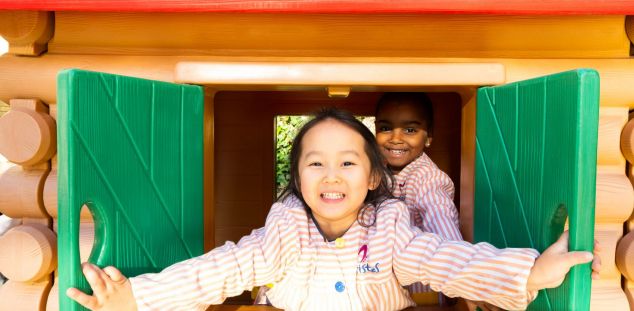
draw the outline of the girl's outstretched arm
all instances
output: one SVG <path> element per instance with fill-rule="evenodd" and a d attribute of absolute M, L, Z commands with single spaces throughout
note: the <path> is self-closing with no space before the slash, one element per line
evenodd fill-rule
<path fill-rule="evenodd" d="M 119 310 L 124 311 L 138 310 L 133 296 L 131 286 L 129 280 L 117 269 L 112 266 L 101 269 L 94 265 L 89 263 L 82 263 L 82 270 L 90 286 L 93 290 L 93 295 L 88 295 L 75 288 L 69 288 L 66 293 L 69 297 L 90 310 L 108 311 L 110 310 L 115 311 Z"/>
<path fill-rule="evenodd" d="M 383 208 L 377 218 L 377 227 L 390 228 L 384 235 L 395 237 L 393 253 L 393 270 L 399 282 L 404 286 L 419 281 L 430 286 L 433 290 L 441 292 L 450 297 L 462 297 L 468 300 L 485 302 L 511 310 L 522 310 L 537 296 L 537 291 L 528 291 L 526 285 L 530 270 L 539 254 L 536 250 L 515 248 L 499 249 L 487 243 L 470 244 L 469 242 L 445 240 L 434 234 L 424 232 L 410 225 L 409 214 L 401 202 L 400 204 L 394 204 L 394 208 Z"/>
<path fill-rule="evenodd" d="M 592 279 L 598 279 L 601 265 L 601 260 L 597 253 L 599 250 L 597 241 L 595 244 L 595 254 L 584 251 L 568 251 L 569 232 L 565 231 L 556 242 L 549 247 L 537 258 L 529 276 L 527 283 L 527 290 L 539 290 L 545 288 L 553 288 L 559 286 L 564 280 L 566 275 L 573 266 L 585 263 L 592 261 Z"/>
<path fill-rule="evenodd" d="M 573 265 L 592 261 L 592 254 L 587 252 L 567 252 L 568 238 L 567 232 L 540 257 L 536 249 L 514 248 L 498 249 L 487 243 L 472 244 L 462 241 L 447 241 L 434 234 L 425 233 L 409 225 L 409 215 L 402 207 L 391 210 L 395 212 L 391 217 L 384 212 L 383 219 L 393 221 L 395 241 L 394 250 L 394 271 L 400 282 L 404 285 L 419 281 L 430 285 L 432 289 L 442 292 L 451 297 L 460 296 L 472 301 L 483 301 L 507 309 L 524 309 L 536 296 L 539 289 L 558 286 Z M 600 265 L 600 260 L 597 255 L 593 266 L 595 276 Z M 388 228 L 390 224 L 377 224 Z M 535 263 L 539 256 L 539 262 Z"/>
<path fill-rule="evenodd" d="M 222 303 L 227 297 L 235 296 L 254 287 L 276 282 L 280 280 L 287 265 L 295 260 L 294 256 L 299 254 L 299 238 L 293 217 L 284 204 L 277 203 L 272 206 L 266 221 L 265 227 L 255 230 L 248 236 L 243 237 L 238 243 L 229 242 L 201 256 L 177 263 L 158 273 L 141 275 L 130 279 L 133 294 L 139 310 L 206 310 L 209 305 Z"/>
<path fill-rule="evenodd" d="M 67 295 L 89 309 L 100 310 L 206 310 L 209 304 L 221 304 L 226 297 L 235 296 L 254 287 L 276 282 L 281 278 L 285 266 L 295 260 L 293 254 L 299 254 L 299 238 L 292 214 L 285 205 L 277 203 L 272 206 L 267 219 L 265 227 L 255 230 L 248 236 L 243 237 L 237 244 L 230 242 L 207 253 L 169 266 L 159 273 L 144 274 L 128 279 L 111 266 L 102 270 L 91 264 L 84 264 L 83 271 L 94 293 L 91 297 L 76 289 L 69 289 Z"/>
<path fill-rule="evenodd" d="M 551 245 L 537 260 L 532 269 L 527 282 L 527 287 L 530 291 L 532 286 L 538 289 L 545 288 L 551 288 L 559 286 L 563 281 L 561 274 L 565 269 L 565 273 L 571 266 L 566 265 L 562 267 L 551 268 L 552 262 L 559 264 L 562 260 L 571 263 L 577 262 L 581 259 L 582 263 L 584 263 L 583 259 L 590 254 L 587 252 L 568 252 L 569 232 L 565 231 L 555 244 Z M 601 258 L 599 257 L 600 249 L 600 244 L 595 239 L 594 248 L 594 253 L 592 267 L 592 279 L 599 279 L 599 274 L 601 267 Z M 476 310 L 477 306 L 483 311 L 501 311 L 502 309 L 487 303 L 481 301 L 475 302 L 471 301 L 467 301 L 469 310 Z M 557 273 L 554 275 L 550 269 L 557 269 Z"/>

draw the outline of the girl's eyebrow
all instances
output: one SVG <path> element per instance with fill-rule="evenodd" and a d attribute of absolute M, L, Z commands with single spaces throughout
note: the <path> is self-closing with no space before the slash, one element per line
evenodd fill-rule
<path fill-rule="evenodd" d="M 307 158 L 314 155 L 317 156 L 318 156 L 324 153 L 323 152 L 317 151 L 308 151 L 303 157 L 303 158 Z M 344 151 L 340 151 L 339 154 L 351 154 L 358 157 L 359 156 L 360 156 L 358 152 L 354 150 L 342 150 Z"/>
<path fill-rule="evenodd" d="M 360 157 L 359 153 L 354 150 L 346 150 L 339 152 L 342 154 L 351 154 L 358 157 L 359 155 Z"/>
<path fill-rule="evenodd" d="M 304 158 L 305 158 L 315 155 L 319 155 L 322 153 L 318 151 L 310 151 L 306 153 L 305 153 L 303 157 Z"/>

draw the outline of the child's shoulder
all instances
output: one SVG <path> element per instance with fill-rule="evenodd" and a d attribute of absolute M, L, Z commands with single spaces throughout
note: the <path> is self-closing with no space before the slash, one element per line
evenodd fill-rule
<path fill-rule="evenodd" d="M 408 179 L 415 179 L 426 180 L 432 178 L 449 178 L 447 174 L 439 169 L 437 165 L 424 153 L 409 164 L 400 174 L 404 175 Z"/>
<path fill-rule="evenodd" d="M 299 214 L 301 215 L 305 215 L 306 211 L 304 204 L 301 199 L 296 196 L 291 194 L 285 196 L 276 202 L 272 206 L 269 214 L 273 214 L 279 216 L 292 214 L 295 215 Z"/>
<path fill-rule="evenodd" d="M 427 154 L 423 152 L 420 156 L 413 161 L 408 164 L 408 167 L 418 171 L 423 170 L 432 170 L 437 169 L 436 165 Z"/>
<path fill-rule="evenodd" d="M 299 208 L 303 209 L 304 208 L 304 204 L 301 199 L 293 194 L 290 194 L 283 196 L 277 203 L 282 205 L 290 209 L 295 209 Z"/>
<path fill-rule="evenodd" d="M 398 199 L 394 198 L 389 198 L 391 199 L 387 199 L 381 203 L 380 207 L 377 212 L 377 216 L 379 219 L 390 218 L 396 218 L 400 217 L 400 215 L 409 213 L 407 206 L 404 202 Z"/>

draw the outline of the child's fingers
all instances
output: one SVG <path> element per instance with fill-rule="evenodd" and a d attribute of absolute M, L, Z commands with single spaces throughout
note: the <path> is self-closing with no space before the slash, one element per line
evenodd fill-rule
<path fill-rule="evenodd" d="M 598 240 L 595 239 L 594 242 L 594 247 L 593 249 L 595 253 L 597 253 L 601 251 L 601 246 Z"/>
<path fill-rule="evenodd" d="M 100 296 L 106 289 L 106 285 L 103 273 L 99 268 L 89 263 L 83 263 L 82 266 L 82 271 L 92 289 L 95 296 Z"/>
<path fill-rule="evenodd" d="M 117 283 L 121 283 L 126 281 L 126 279 L 124 275 L 116 268 L 112 266 L 109 266 L 103 269 L 103 270 L 106 275 L 114 282 Z"/>
<path fill-rule="evenodd" d="M 562 257 L 563 263 L 567 265 L 569 269 L 574 266 L 580 264 L 587 263 L 593 260 L 593 254 L 589 252 L 583 251 L 572 251 L 574 252 L 569 252 L 563 255 Z"/>
<path fill-rule="evenodd" d="M 562 234 L 557 241 L 550 246 L 547 250 L 548 251 L 559 253 L 566 252 L 568 251 L 568 243 L 569 233 L 566 229 Z"/>
<path fill-rule="evenodd" d="M 557 287 L 561 285 L 565 279 L 566 274 L 565 274 L 556 280 L 550 283 L 545 287 L 547 288 L 553 288 Z"/>
<path fill-rule="evenodd" d="M 598 275 L 601 269 L 602 263 L 601 257 L 599 256 L 595 253 L 594 260 L 593 258 L 592 266 L 593 274 L 595 273 Z"/>
<path fill-rule="evenodd" d="M 86 262 L 87 263 L 82 264 L 83 271 L 90 286 L 92 288 L 94 297 L 99 301 L 105 301 L 112 287 L 113 282 L 107 274 L 97 266 Z"/>
<path fill-rule="evenodd" d="M 595 255 L 593 261 L 592 268 L 597 271 L 600 270 L 602 263 L 601 257 L 597 255 Z"/>
<path fill-rule="evenodd" d="M 96 309 L 97 305 L 97 299 L 94 297 L 86 294 L 75 288 L 70 288 L 66 291 L 66 295 L 81 305 L 91 310 L 92 310 Z"/>

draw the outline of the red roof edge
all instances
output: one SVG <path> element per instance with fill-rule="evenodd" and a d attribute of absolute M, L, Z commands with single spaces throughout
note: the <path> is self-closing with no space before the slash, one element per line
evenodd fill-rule
<path fill-rule="evenodd" d="M 634 14 L 634 1 L 630 0 L 548 0 L 535 1 L 515 0 L 399 0 L 288 0 L 270 0 L 256 1 L 232 0 L 72 0 L 0 0 L 0 10 L 78 11 L 107 12 L 229 12 L 252 13 L 347 13 L 370 14 L 374 13 L 455 14 L 506 14 L 529 15 L 568 15 L 599 14 L 622 15 Z"/>

